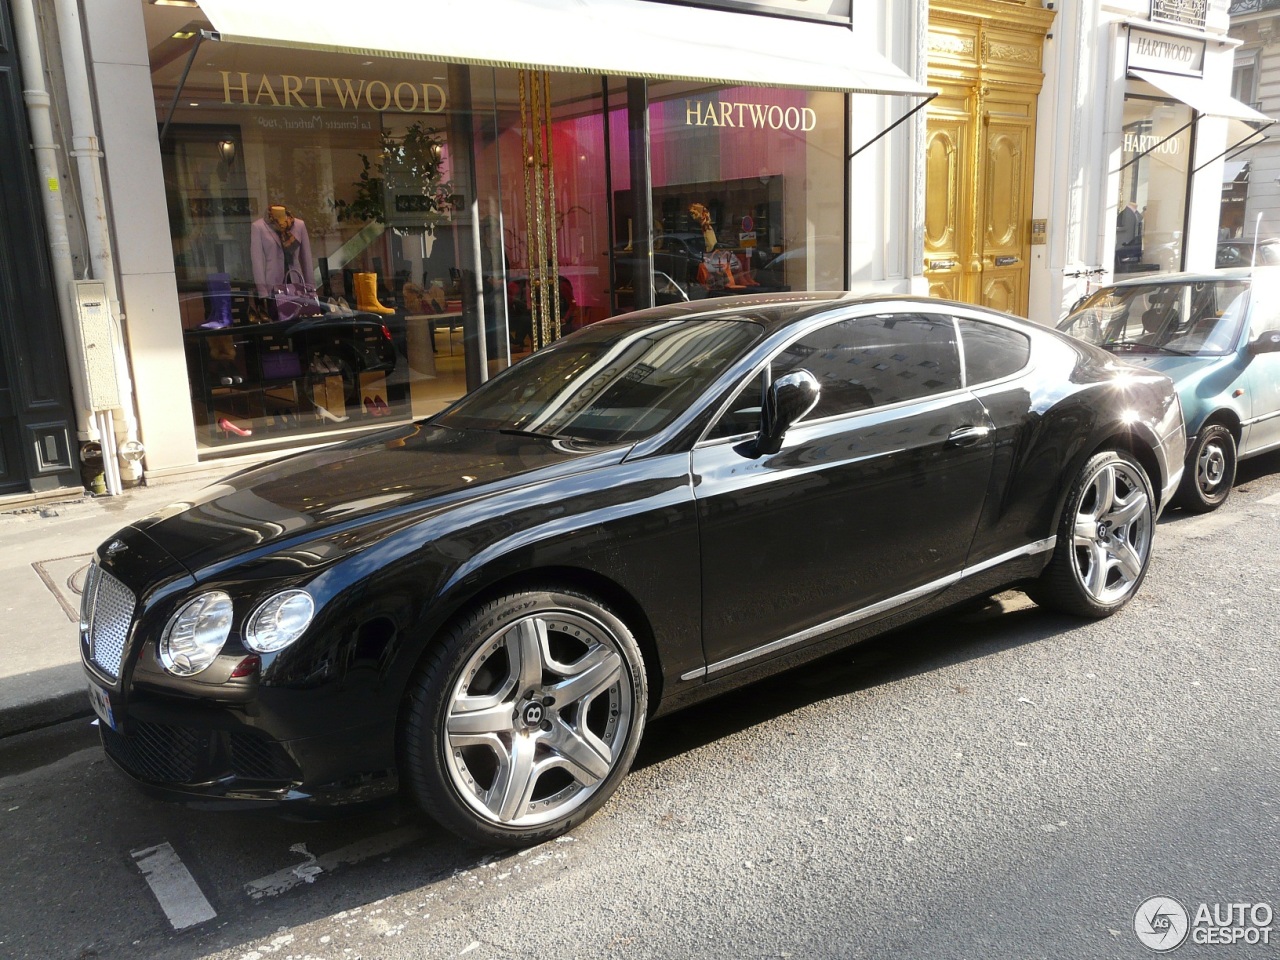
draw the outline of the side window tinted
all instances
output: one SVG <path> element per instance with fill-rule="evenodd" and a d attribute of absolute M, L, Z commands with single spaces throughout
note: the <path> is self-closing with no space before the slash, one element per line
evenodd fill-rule
<path fill-rule="evenodd" d="M 774 379 L 796 369 L 807 369 L 818 379 L 821 389 L 819 404 L 806 419 L 815 419 L 920 398 L 957 389 L 961 386 L 959 356 L 952 318 L 911 314 L 884 314 L 844 320 L 822 328 L 791 345 L 773 360 L 772 371 Z"/>
<path fill-rule="evenodd" d="M 1022 333 L 997 325 L 962 318 L 959 322 L 965 358 L 966 381 L 970 386 L 1002 378 L 1017 372 L 1025 366 L 1029 359 L 1030 351 L 1030 339 Z"/>
<path fill-rule="evenodd" d="M 753 377 L 738 390 L 728 408 L 708 433 L 707 439 L 718 439 L 758 432 L 760 428 L 760 423 L 763 383 L 763 373 Z"/>

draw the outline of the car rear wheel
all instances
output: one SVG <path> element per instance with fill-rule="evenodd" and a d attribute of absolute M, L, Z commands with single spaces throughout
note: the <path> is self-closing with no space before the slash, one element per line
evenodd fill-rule
<path fill-rule="evenodd" d="M 416 801 L 438 822 L 464 837 L 492 846 L 527 846 L 553 838 L 580 824 L 605 802 L 629 770 L 641 738 L 647 706 L 647 684 L 640 650 L 627 626 L 602 603 L 571 591 L 526 591 L 486 603 L 455 624 L 429 652 L 410 689 L 402 741 L 405 778 Z"/>
<path fill-rule="evenodd" d="M 1147 573 L 1155 522 L 1154 497 L 1149 479 L 1139 463 L 1123 451 L 1103 451 L 1090 458 L 1071 487 L 1060 521 L 1053 558 L 1041 577 L 1026 591 L 1037 604 L 1079 616 L 1105 617 L 1119 610 L 1132 598 Z"/>
<path fill-rule="evenodd" d="M 1201 430 L 1188 455 L 1186 469 L 1176 497 L 1176 505 L 1200 514 L 1211 511 L 1224 504 L 1232 489 L 1236 475 L 1237 453 L 1234 437 L 1228 428 L 1220 424 L 1210 424 Z"/>

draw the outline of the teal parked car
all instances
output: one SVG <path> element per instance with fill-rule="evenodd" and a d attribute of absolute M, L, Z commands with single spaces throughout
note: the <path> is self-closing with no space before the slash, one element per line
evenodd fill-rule
<path fill-rule="evenodd" d="M 1110 351 L 1128 363 L 1162 372 L 1175 381 L 1184 413 L 1188 452 L 1184 476 L 1174 502 L 1192 511 L 1209 512 L 1226 501 L 1233 485 L 1238 461 L 1280 448 L 1280 266 L 1199 273 L 1162 274 L 1122 281 L 1102 288 L 1080 301 L 1057 329 Z"/>

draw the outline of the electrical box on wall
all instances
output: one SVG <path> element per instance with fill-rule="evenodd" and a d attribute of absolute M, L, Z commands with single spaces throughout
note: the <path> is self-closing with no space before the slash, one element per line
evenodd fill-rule
<path fill-rule="evenodd" d="M 88 387 L 90 408 L 96 412 L 114 409 L 121 406 L 113 346 L 111 316 L 104 282 L 92 280 L 78 280 L 74 283 L 74 298 L 84 351 L 83 361 Z"/>

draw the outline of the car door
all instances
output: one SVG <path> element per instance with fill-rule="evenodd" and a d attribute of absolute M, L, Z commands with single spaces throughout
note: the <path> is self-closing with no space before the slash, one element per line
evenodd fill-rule
<path fill-rule="evenodd" d="M 981 511 L 993 459 L 990 425 L 981 402 L 962 389 L 956 330 L 952 318 L 901 312 L 885 312 L 836 320 L 780 347 L 758 380 L 747 383 L 692 456 L 694 492 L 698 510 L 703 590 L 703 635 L 709 675 L 785 650 L 839 622 L 869 618 L 925 595 L 961 570 Z M 749 433 L 757 423 L 761 383 L 800 368 L 815 374 L 822 390 L 818 406 L 788 433 L 778 454 L 758 456 Z"/>
<path fill-rule="evenodd" d="M 1265 333 L 1280 330 L 1280 279 L 1272 275 L 1275 271 L 1258 271 L 1251 286 L 1250 322 L 1245 341 L 1240 347 L 1244 364 L 1244 386 L 1250 407 L 1250 418 L 1242 436 L 1241 453 L 1249 455 L 1280 446 L 1280 353 L 1272 352 L 1249 354 L 1248 343 L 1256 340 Z"/>

